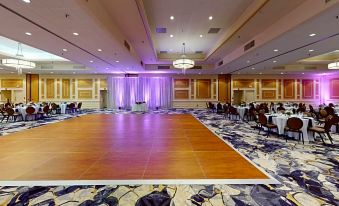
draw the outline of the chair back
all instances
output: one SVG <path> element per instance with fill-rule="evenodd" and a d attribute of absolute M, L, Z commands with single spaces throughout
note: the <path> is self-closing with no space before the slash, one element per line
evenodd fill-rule
<path fill-rule="evenodd" d="M 57 104 L 53 103 L 51 104 L 52 110 L 57 110 L 58 106 Z"/>
<path fill-rule="evenodd" d="M 322 109 L 321 109 L 319 113 L 322 118 L 323 116 L 323 118 L 328 116 L 328 114 L 326 110 Z"/>
<path fill-rule="evenodd" d="M 288 119 L 287 122 L 287 127 L 292 130 L 296 130 L 296 131 L 301 129 L 303 126 L 303 122 L 300 118 L 294 117 L 292 117 Z"/>
<path fill-rule="evenodd" d="M 74 103 L 70 103 L 69 106 L 70 110 L 71 109 L 75 108 L 75 104 Z"/>
<path fill-rule="evenodd" d="M 34 114 L 35 112 L 35 108 L 31 106 L 28 106 L 26 109 L 26 113 L 29 114 Z"/>
<path fill-rule="evenodd" d="M 326 107 L 324 108 L 328 115 L 334 115 L 335 113 L 334 109 L 331 107 Z"/>
<path fill-rule="evenodd" d="M 6 113 L 10 116 L 11 116 L 15 113 L 14 109 L 13 109 L 9 107 L 10 108 L 5 109 Z"/>
<path fill-rule="evenodd" d="M 43 107 L 43 112 L 47 114 L 49 111 L 49 106 L 47 105 Z"/>
<path fill-rule="evenodd" d="M 261 125 L 267 125 L 268 119 L 267 121 L 267 117 L 262 113 L 260 113 L 258 114 L 259 122 Z"/>
<path fill-rule="evenodd" d="M 77 108 L 80 109 L 81 109 L 82 106 L 82 102 L 78 103 L 78 104 Z"/>

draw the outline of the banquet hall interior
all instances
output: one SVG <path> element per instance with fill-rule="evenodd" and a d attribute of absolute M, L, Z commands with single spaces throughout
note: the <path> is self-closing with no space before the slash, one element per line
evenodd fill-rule
<path fill-rule="evenodd" d="M 105 205 L 170 206 L 269 205 L 339 205 L 339 0 L 0 0 L 0 205 Z"/>

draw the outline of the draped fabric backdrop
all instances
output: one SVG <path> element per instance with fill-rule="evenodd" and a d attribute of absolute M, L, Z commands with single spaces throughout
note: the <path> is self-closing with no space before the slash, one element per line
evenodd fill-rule
<path fill-rule="evenodd" d="M 109 77 L 108 81 L 109 99 L 109 108 L 118 108 L 131 109 L 132 105 L 136 102 L 141 102 L 145 101 L 150 109 L 155 109 L 156 107 L 163 108 L 171 108 L 172 104 L 172 78 L 168 77 Z"/>

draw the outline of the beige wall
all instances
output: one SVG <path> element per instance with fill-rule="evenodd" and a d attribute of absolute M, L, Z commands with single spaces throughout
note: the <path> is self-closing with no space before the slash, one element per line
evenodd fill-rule
<path fill-rule="evenodd" d="M 4 94 L 0 94 L 0 103 L 5 103 L 6 101 L 6 96 L 7 98 L 9 94 L 12 102 L 26 102 L 26 80 L 25 75 L 7 75 L 1 74 L 0 77 L 0 92 Z M 6 92 L 1 92 L 4 91 Z"/>
<path fill-rule="evenodd" d="M 39 97 L 40 101 L 53 102 L 73 102 L 71 101 L 79 102 L 83 102 L 83 108 L 100 108 L 100 90 L 107 90 L 107 77 L 104 75 L 44 75 L 40 75 L 39 80 L 39 90 L 40 92 Z"/>

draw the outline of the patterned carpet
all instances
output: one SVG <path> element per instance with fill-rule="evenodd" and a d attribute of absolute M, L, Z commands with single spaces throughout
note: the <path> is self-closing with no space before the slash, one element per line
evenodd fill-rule
<path fill-rule="evenodd" d="M 215 206 L 226 205 L 304 205 L 308 206 L 319 205 L 339 205 L 339 135 L 333 134 L 335 144 L 324 146 L 320 140 L 303 145 L 295 141 L 286 141 L 273 135 L 267 138 L 252 129 L 250 124 L 238 121 L 237 122 L 224 119 L 223 116 L 201 110 L 181 110 L 167 110 L 153 111 L 149 113 L 172 114 L 190 113 L 218 135 L 237 149 L 283 184 L 277 185 L 133 185 L 125 186 L 121 185 L 89 186 L 64 186 L 42 187 L 0 187 L 0 205 L 134 205 L 142 206 L 155 205 L 174 205 L 178 206 L 189 205 L 211 205 Z M 6 134 L 64 120 L 70 118 L 75 118 L 79 115 L 62 115 L 43 120 L 27 122 L 9 123 L 1 123 L 0 138 L 6 138 Z M 120 113 L 131 113 L 127 111 L 107 111 L 85 110 L 81 115 L 93 113 L 105 113 L 109 114 Z"/>

